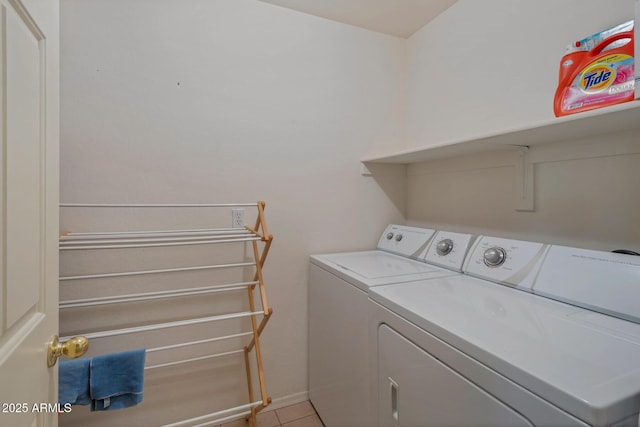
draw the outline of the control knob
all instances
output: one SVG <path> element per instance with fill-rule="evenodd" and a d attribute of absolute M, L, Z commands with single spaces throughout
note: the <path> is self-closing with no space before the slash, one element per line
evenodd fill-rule
<path fill-rule="evenodd" d="M 443 256 L 447 255 L 452 251 L 453 247 L 453 243 L 451 239 L 444 239 L 440 241 L 439 241 L 436 246 L 436 250 L 437 254 Z"/>
<path fill-rule="evenodd" d="M 389 232 L 386 236 L 387 240 L 391 240 L 393 238 L 394 234 L 395 233 Z"/>
<path fill-rule="evenodd" d="M 402 240 L 403 236 L 402 234 L 397 234 L 395 238 L 396 241 L 399 242 Z"/>
<path fill-rule="evenodd" d="M 497 247 L 493 247 L 485 250 L 483 258 L 486 265 L 490 267 L 498 267 L 506 261 L 506 252 L 503 248 Z"/>

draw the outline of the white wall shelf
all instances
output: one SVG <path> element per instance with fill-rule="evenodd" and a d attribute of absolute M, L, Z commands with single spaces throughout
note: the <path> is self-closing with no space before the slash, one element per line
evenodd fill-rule
<path fill-rule="evenodd" d="M 640 100 L 629 102 L 547 121 L 524 127 L 509 129 L 498 132 L 465 139 L 436 142 L 427 146 L 395 151 L 380 155 L 369 156 L 361 161 L 364 163 L 376 163 L 409 164 L 430 160 L 457 156 L 501 149 L 513 149 L 543 144 L 549 144 L 592 136 L 605 135 L 617 132 L 640 129 Z"/>

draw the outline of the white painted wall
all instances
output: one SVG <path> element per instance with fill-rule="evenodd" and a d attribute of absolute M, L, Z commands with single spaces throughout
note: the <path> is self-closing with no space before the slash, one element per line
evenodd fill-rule
<path fill-rule="evenodd" d="M 269 231 L 276 237 L 265 270 L 269 301 L 275 312 L 262 337 L 268 393 L 278 402 L 305 398 L 307 389 L 307 276 L 308 254 L 373 247 L 386 223 L 403 221 L 404 198 L 403 172 L 390 169 L 382 183 L 361 175 L 359 159 L 374 148 L 404 139 L 404 40 L 305 15 L 253 0 L 191 0 L 186 3 L 166 0 L 63 0 L 61 6 L 62 81 L 61 120 L 61 198 L 63 202 L 229 202 L 266 200 Z M 207 376 L 166 391 L 165 400 L 145 402 L 142 407 L 110 414 L 74 414 L 62 418 L 63 425 L 155 425 L 154 420 L 168 421 L 198 415 L 187 401 L 211 379 Z M 64 209 L 61 215 L 61 230 L 86 231 L 106 224 L 116 229 L 144 223 L 143 217 Z M 79 256 L 85 270 L 121 271 L 129 260 L 126 255 L 98 257 Z M 78 258 L 62 258 L 62 275 L 78 270 Z M 168 215 L 167 227 L 182 222 L 182 217 Z M 222 395 L 201 396 L 211 402 L 222 400 Z M 112 315 L 126 321 L 127 313 L 119 310 Z"/>
<path fill-rule="evenodd" d="M 569 0 L 558 1 L 488 0 L 483 1 L 461 0 L 408 40 L 408 100 L 407 147 L 425 146 L 481 136 L 513 128 L 522 128 L 553 119 L 553 98 L 556 87 L 558 66 L 566 45 L 572 41 L 633 18 L 635 1 Z M 640 181 L 640 136 L 635 133 L 616 133 L 603 137 L 569 141 L 551 146 L 534 146 L 527 157 L 534 169 L 535 212 L 515 212 L 517 152 L 508 152 L 473 155 L 410 165 L 407 170 L 408 193 L 407 220 L 412 224 L 608 250 L 619 248 L 640 249 L 640 229 L 637 223 L 637 213 L 640 209 L 637 191 Z"/>

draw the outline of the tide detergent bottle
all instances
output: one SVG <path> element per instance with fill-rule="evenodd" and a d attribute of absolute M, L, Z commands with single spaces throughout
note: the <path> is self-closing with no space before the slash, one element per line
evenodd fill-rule
<path fill-rule="evenodd" d="M 568 47 L 560 63 L 559 80 L 554 100 L 554 112 L 557 117 L 633 100 L 635 79 L 634 70 L 634 53 L 633 20 L 618 26 L 593 35 L 576 42 Z"/>

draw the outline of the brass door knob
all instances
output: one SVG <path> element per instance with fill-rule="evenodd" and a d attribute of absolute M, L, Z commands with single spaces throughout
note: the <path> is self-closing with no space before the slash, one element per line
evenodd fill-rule
<path fill-rule="evenodd" d="M 76 358 L 85 354 L 89 347 L 89 342 L 87 338 L 83 336 L 78 336 L 70 338 L 67 342 L 61 343 L 57 335 L 54 335 L 51 339 L 48 345 L 47 358 L 47 366 L 51 367 L 55 365 L 59 357 L 64 354 L 66 356 L 70 358 Z"/>

